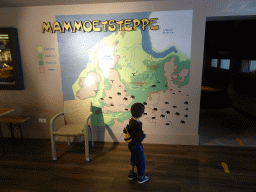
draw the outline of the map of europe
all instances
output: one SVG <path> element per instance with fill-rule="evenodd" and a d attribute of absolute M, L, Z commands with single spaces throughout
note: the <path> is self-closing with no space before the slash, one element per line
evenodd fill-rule
<path fill-rule="evenodd" d="M 120 18 L 158 18 L 159 29 L 156 31 L 144 30 L 138 27 L 135 31 L 116 30 L 115 32 L 87 33 L 77 32 L 72 34 L 68 33 L 58 33 L 58 38 L 61 68 L 62 72 L 63 95 L 64 100 L 77 99 L 83 100 L 87 99 L 92 101 L 92 109 L 93 115 L 91 120 L 94 126 L 107 126 L 111 127 L 117 125 L 122 127 L 126 125 L 131 115 L 130 109 L 133 104 L 139 102 L 144 104 L 145 108 L 143 119 L 143 123 L 149 126 L 154 126 L 157 132 L 157 127 L 161 127 L 161 133 L 167 132 L 180 126 L 185 125 L 189 117 L 189 99 L 188 86 L 190 78 L 190 59 L 192 28 L 192 10 L 185 11 L 171 11 L 116 14 L 111 14 L 105 15 L 109 18 L 118 20 Z M 55 16 L 58 21 L 70 20 L 95 19 L 99 19 L 105 16 L 96 14 L 95 15 Z"/>

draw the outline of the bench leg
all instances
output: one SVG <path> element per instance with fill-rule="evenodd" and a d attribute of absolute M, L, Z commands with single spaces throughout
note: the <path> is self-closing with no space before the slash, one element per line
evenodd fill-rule
<path fill-rule="evenodd" d="M 14 138 L 14 130 L 15 128 L 19 128 L 20 130 L 20 136 L 23 140 L 23 136 L 21 128 L 21 123 L 15 124 L 11 123 L 7 123 L 7 125 L 11 133 L 11 137 Z"/>
<path fill-rule="evenodd" d="M 11 137 L 14 138 L 14 131 L 13 133 L 14 127 L 12 123 L 7 123 L 7 125 L 11 133 Z"/>
<path fill-rule="evenodd" d="M 20 135 L 23 140 L 23 136 L 21 128 L 21 123 L 19 123 L 18 126 L 20 130 Z"/>
<path fill-rule="evenodd" d="M 2 142 L 2 138 L 0 141 L 0 144 L 2 149 L 2 153 L 0 157 L 4 155 L 5 151 L 4 146 L 4 142 Z M 0 132 L 1 138 L 3 137 L 2 133 L 1 124 L 0 122 Z"/>
<path fill-rule="evenodd" d="M 0 134 L 2 138 L 3 136 L 1 126 L 1 122 L 0 124 Z"/>

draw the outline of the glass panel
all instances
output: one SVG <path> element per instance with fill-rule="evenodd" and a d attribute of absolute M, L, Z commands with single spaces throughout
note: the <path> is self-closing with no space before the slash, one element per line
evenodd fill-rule
<path fill-rule="evenodd" d="M 212 67 L 216 67 L 217 68 L 218 63 L 218 59 L 212 59 L 211 61 L 211 65 Z"/>
<path fill-rule="evenodd" d="M 13 84 L 14 82 L 14 77 L 12 63 L 11 51 L 9 45 L 9 38 L 8 34 L 0 34 L 0 84 Z"/>
<path fill-rule="evenodd" d="M 242 60 L 242 64 L 241 71 L 242 72 L 248 73 L 249 71 L 249 60 Z"/>
<path fill-rule="evenodd" d="M 227 69 L 227 71 L 230 67 L 230 60 L 228 59 L 221 59 L 221 63 L 220 68 L 225 69 Z"/>
<path fill-rule="evenodd" d="M 250 68 L 249 72 L 256 72 L 256 60 L 251 60 L 250 63 Z"/>

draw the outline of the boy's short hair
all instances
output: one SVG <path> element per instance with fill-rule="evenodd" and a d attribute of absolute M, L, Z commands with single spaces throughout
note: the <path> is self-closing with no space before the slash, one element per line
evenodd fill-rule
<path fill-rule="evenodd" d="M 134 103 L 131 107 L 131 113 L 134 118 L 136 118 L 141 117 L 144 112 L 145 108 L 143 104 L 141 103 Z"/>

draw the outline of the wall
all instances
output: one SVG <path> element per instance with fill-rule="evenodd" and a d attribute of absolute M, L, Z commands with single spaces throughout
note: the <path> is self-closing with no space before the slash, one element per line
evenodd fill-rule
<path fill-rule="evenodd" d="M 49 123 L 52 116 L 57 113 L 63 111 L 63 101 L 62 86 L 57 39 L 57 34 L 45 33 L 41 33 L 42 22 L 55 22 L 55 15 L 94 14 L 120 13 L 129 12 L 163 11 L 180 10 L 193 10 L 192 39 L 190 73 L 190 80 L 188 90 L 190 96 L 189 100 L 190 106 L 189 118 L 185 127 L 178 127 L 174 132 L 167 134 L 161 134 L 161 132 L 148 134 L 145 143 L 162 143 L 192 145 L 198 145 L 198 127 L 200 99 L 200 90 L 203 62 L 204 40 L 206 17 L 213 17 L 217 19 L 221 16 L 244 15 L 252 15 L 256 13 L 252 8 L 256 7 L 254 4 L 250 5 L 250 1 L 202 1 L 187 1 L 171 0 L 167 1 L 136 2 L 128 3 L 117 3 L 95 4 L 73 5 L 32 7 L 16 8 L 0 8 L 0 27 L 16 27 L 18 30 L 24 78 L 25 89 L 20 91 L 2 90 L 0 93 L 0 107 L 12 107 L 16 109 L 11 115 L 22 115 L 31 116 L 31 119 L 24 125 L 23 130 L 24 136 L 28 138 L 45 138 L 49 139 Z M 55 71 L 49 71 L 50 67 L 46 67 L 45 73 L 40 73 L 38 65 L 39 60 L 37 46 L 48 47 L 56 49 L 50 53 L 55 53 L 57 63 L 54 67 Z M 116 141 L 120 140 L 122 129 L 118 129 L 118 123 L 115 128 L 110 127 L 106 129 L 96 128 L 95 140 Z M 47 124 L 38 124 L 38 117 L 42 117 L 47 119 Z M 3 135 L 11 136 L 7 129 L 3 129 Z M 150 128 L 144 128 L 146 133 L 151 131 Z M 62 119 L 60 118 L 57 124 L 62 125 Z"/>

